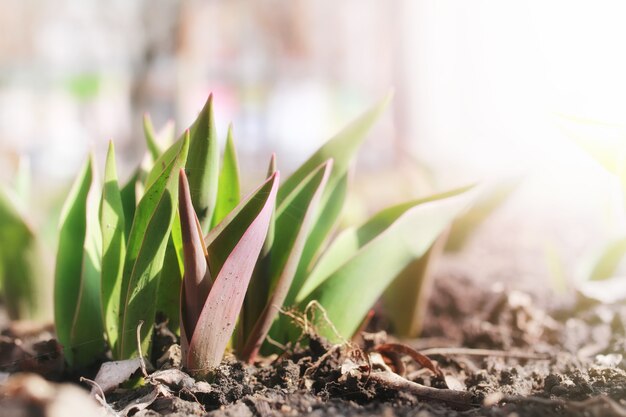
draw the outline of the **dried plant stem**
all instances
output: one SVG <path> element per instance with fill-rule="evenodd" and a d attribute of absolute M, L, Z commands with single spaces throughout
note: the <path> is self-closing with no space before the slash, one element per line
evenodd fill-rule
<path fill-rule="evenodd" d="M 447 404 L 458 409 L 468 409 L 472 407 L 471 394 L 465 391 L 459 391 L 448 389 L 438 389 L 426 386 L 407 380 L 392 372 L 385 371 L 383 372 L 374 372 L 369 375 L 369 381 L 373 381 L 379 384 L 395 390 L 407 392 L 414 395 L 419 398 L 424 399 L 436 400 Z"/>
<path fill-rule="evenodd" d="M 93 380 L 80 376 L 80 382 L 85 382 L 92 386 L 92 387 L 96 392 L 93 393 L 95 399 L 106 411 L 108 415 L 115 417 L 120 417 L 120 415 L 107 403 L 104 392 L 99 384 Z"/>
<path fill-rule="evenodd" d="M 141 343 L 141 328 L 145 321 L 141 320 L 138 325 L 136 330 L 137 344 L 140 362 L 142 372 L 144 377 L 147 378 L 148 374 L 145 361 L 142 350 Z"/>

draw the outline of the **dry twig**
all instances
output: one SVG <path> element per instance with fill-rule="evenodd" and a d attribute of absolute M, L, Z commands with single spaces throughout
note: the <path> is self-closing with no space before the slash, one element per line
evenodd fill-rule
<path fill-rule="evenodd" d="M 465 391 L 459 391 L 447 389 L 439 389 L 425 386 L 405 379 L 394 373 L 385 371 L 383 372 L 375 372 L 370 374 L 369 379 L 385 387 L 395 390 L 407 392 L 421 399 L 436 400 L 447 404 L 457 409 L 464 410 L 471 408 L 473 405 L 471 401 L 472 398 L 471 394 Z"/>

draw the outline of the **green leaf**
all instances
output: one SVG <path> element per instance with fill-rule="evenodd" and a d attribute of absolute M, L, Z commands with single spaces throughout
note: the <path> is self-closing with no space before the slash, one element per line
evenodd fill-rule
<path fill-rule="evenodd" d="M 425 315 L 433 285 L 432 266 L 440 257 L 443 253 L 448 234 L 444 232 L 435 241 L 424 255 L 410 263 L 393 281 L 384 293 L 385 311 L 393 326 L 393 334 L 399 337 L 410 338 L 418 337 L 422 329 Z"/>
<path fill-rule="evenodd" d="M 64 347 L 66 360 L 72 366 L 83 366 L 91 363 L 104 352 L 104 334 L 100 296 L 100 261 L 102 240 L 98 223 L 98 196 L 94 182 L 91 157 L 74 184 L 62 211 L 59 236 L 59 242 L 56 261 L 54 298 L 55 302 L 55 321 L 58 340 Z"/>
<path fill-rule="evenodd" d="M 335 136 L 329 140 L 319 149 L 290 176 L 279 189 L 277 200 L 279 206 L 285 198 L 290 195 L 297 186 L 313 171 L 322 164 L 331 158 L 334 162 L 334 168 L 329 179 L 329 186 L 334 186 L 344 175 L 349 168 L 350 162 L 363 141 L 367 133 L 388 106 L 392 97 L 392 93 L 389 93 L 385 98 L 372 108 L 353 121 Z"/>
<path fill-rule="evenodd" d="M 216 203 L 218 188 L 219 162 L 219 150 L 217 136 L 214 123 L 213 108 L 213 98 L 211 94 L 196 120 L 189 129 L 190 133 L 189 155 L 185 169 L 189 182 L 193 205 L 195 209 L 204 234 L 209 231 Z"/>
<path fill-rule="evenodd" d="M 317 300 L 325 309 L 329 319 L 342 337 L 349 338 L 357 329 L 363 318 L 390 283 L 413 261 L 424 255 L 453 219 L 457 215 L 469 205 L 472 194 L 467 192 L 468 188 L 464 188 L 395 206 L 382 211 L 361 227 L 344 231 L 331 245 L 320 260 L 298 295 L 297 300 L 302 310 L 313 300 Z M 324 336 L 337 341 L 337 336 L 326 326 L 317 328 Z M 316 324 L 320 325 L 324 322 L 318 319 Z"/>
<path fill-rule="evenodd" d="M 158 144 L 156 138 L 156 134 L 150 116 L 146 113 L 143 118 L 143 128 L 146 141 L 147 148 L 151 156 L 153 161 L 156 161 L 162 153 L 162 150 Z"/>
<path fill-rule="evenodd" d="M 322 204 L 316 224 L 312 228 L 305 245 L 297 271 L 285 301 L 284 304 L 289 306 L 294 304 L 296 296 L 304 284 L 310 274 L 316 260 L 324 248 L 325 241 L 335 227 L 338 219 L 341 214 L 347 196 L 349 180 L 349 173 L 347 171 L 331 191 L 327 200 L 326 204 Z M 331 187 L 327 184 L 326 191 Z"/>
<path fill-rule="evenodd" d="M 180 301 L 180 293 L 184 270 L 182 255 L 182 240 L 179 214 L 177 212 L 168 241 L 162 269 L 159 279 L 159 285 L 156 303 L 157 318 L 166 319 L 169 330 L 176 334 L 180 333 L 179 315 L 180 309 L 179 305 Z"/>
<path fill-rule="evenodd" d="M 132 220 L 134 217 L 138 198 L 137 191 L 137 185 L 140 180 L 141 172 L 141 168 L 137 168 L 131 177 L 121 189 L 120 194 L 122 202 L 125 225 L 124 233 L 127 241 L 129 236 L 132 225 Z"/>
<path fill-rule="evenodd" d="M 218 193 L 212 224 L 212 228 L 216 226 L 240 201 L 240 190 L 239 169 L 236 152 L 232 135 L 232 125 L 229 126 L 225 150 L 223 158 L 223 162 L 219 178 Z"/>
<path fill-rule="evenodd" d="M 175 334 L 179 334 L 180 330 L 179 317 L 179 313 L 180 293 L 184 270 L 182 250 L 182 239 L 180 225 L 180 217 L 177 211 L 173 224 L 170 237 L 167 244 L 162 270 L 159 279 L 159 285 L 156 302 L 156 306 L 157 318 L 167 320 L 167 327 Z M 175 152 L 180 145 L 180 141 L 170 146 L 162 155 L 165 154 L 158 162 L 155 166 L 162 166 L 163 162 L 167 161 L 171 162 L 176 154 Z M 155 173 L 160 170 L 156 167 Z M 166 138 L 172 135 L 167 134 Z"/>
<path fill-rule="evenodd" d="M 320 166 L 304 179 L 302 183 L 287 196 L 276 210 L 275 233 L 275 240 L 271 250 L 270 262 L 267 276 L 256 276 L 269 284 L 268 293 L 253 293 L 248 296 L 261 299 L 261 310 L 246 312 L 250 321 L 241 323 L 244 327 L 249 326 L 243 331 L 248 335 L 246 343 L 241 352 L 240 357 L 247 361 L 254 360 L 273 323 L 286 297 L 297 269 L 304 246 L 317 212 L 321 198 L 332 169 L 332 159 Z"/>
<path fill-rule="evenodd" d="M 128 242 L 121 292 L 123 302 L 120 319 L 121 327 L 117 359 L 124 359 L 138 356 L 135 332 L 140 321 L 144 322 L 141 332 L 141 346 L 144 353 L 149 355 L 156 308 L 155 300 L 157 296 L 159 283 L 158 279 L 162 269 L 166 248 L 176 211 L 177 203 L 177 172 L 184 166 L 189 148 L 189 139 L 187 135 L 180 144 L 176 156 L 165 168 L 160 175 L 147 190 L 137 207 Z"/>
<path fill-rule="evenodd" d="M 114 352 L 117 348 L 117 341 L 119 337 L 119 322 L 121 289 L 126 249 L 125 220 L 123 203 L 118 181 L 113 142 L 110 142 L 106 162 L 104 184 L 100 210 L 100 225 L 102 232 L 102 250 L 101 296 L 105 329 L 109 345 Z"/>
<path fill-rule="evenodd" d="M 46 269 L 44 265 L 41 245 L 31 227 L 18 210 L 16 203 L 4 190 L 0 189 L 0 253 L 0 290 L 3 294 L 3 303 L 10 319 L 16 320 L 23 319 L 40 319 L 47 312 L 45 306 L 48 296 L 46 289 Z"/>
<path fill-rule="evenodd" d="M 261 259 L 265 258 L 269 253 L 273 245 L 275 234 L 275 220 L 276 214 L 277 213 L 273 212 L 270 222 L 269 228 L 264 246 L 261 252 Z M 267 179 L 273 176 L 277 171 L 277 166 L 276 157 L 275 153 L 272 153 L 268 167 L 266 178 Z M 266 266 L 269 267 L 269 262 Z"/>
<path fill-rule="evenodd" d="M 188 340 L 188 350 L 183 341 L 183 365 L 194 373 L 202 375 L 219 365 L 234 328 L 237 317 L 241 309 L 248 284 L 266 237 L 275 203 L 279 177 L 278 171 L 255 191 L 245 199 L 207 236 L 208 264 L 210 275 L 216 277 L 212 286 L 188 278 L 187 272 L 188 264 L 185 265 L 186 271 L 182 294 L 193 294 L 185 288 L 192 285 L 197 292 L 209 291 L 204 302 L 202 310 L 195 324 L 192 316 L 186 315 L 186 310 L 197 302 L 187 303 L 187 299 L 181 304 L 183 318 L 190 317 L 190 322 L 184 321 L 181 330 Z"/>
<path fill-rule="evenodd" d="M 306 244 L 293 284 L 294 286 L 287 297 L 286 303 L 290 304 L 309 271 L 316 257 L 320 254 L 321 250 L 340 215 L 345 201 L 348 178 L 347 174 L 352 160 L 370 129 L 389 105 L 393 93 L 388 93 L 386 97 L 376 105 L 349 124 L 341 131 L 327 142 L 288 178 L 279 190 L 277 201 L 279 205 L 304 179 L 308 175 L 321 164 L 330 159 L 334 161 L 334 167 L 331 173 L 321 204 L 321 209 L 312 228 L 313 232 Z"/>
<path fill-rule="evenodd" d="M 189 136 L 189 132 L 187 129 L 181 138 L 164 151 L 154 163 L 151 170 L 148 173 L 145 180 L 145 190 L 149 189 L 163 174 L 167 170 L 171 167 L 172 162 L 177 159 L 181 149 L 182 144 L 185 138 Z"/>

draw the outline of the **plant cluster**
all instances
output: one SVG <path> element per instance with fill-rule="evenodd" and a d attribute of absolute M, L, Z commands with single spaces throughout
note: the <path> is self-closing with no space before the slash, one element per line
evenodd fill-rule
<path fill-rule="evenodd" d="M 151 351 L 154 324 L 158 317 L 167 319 L 170 330 L 180 335 L 184 367 L 198 375 L 205 375 L 220 363 L 226 349 L 231 349 L 240 358 L 251 362 L 267 345 L 268 335 L 281 344 L 297 341 L 302 332 L 287 315 L 278 314 L 285 307 L 306 314 L 311 305 L 320 305 L 322 313 L 307 318 L 320 334 L 334 341 L 349 339 L 359 328 L 375 302 L 388 290 L 388 302 L 397 313 L 412 316 L 416 300 L 392 295 L 409 282 L 414 288 L 409 293 L 419 293 L 430 254 L 441 246 L 442 236 L 456 216 L 470 205 L 474 193 L 467 187 L 395 205 L 379 212 L 362 225 L 336 231 L 349 188 L 352 161 L 368 130 L 388 105 L 390 96 L 362 115 L 325 144 L 283 182 L 272 155 L 267 176 L 248 196 L 241 198 L 238 160 L 230 128 L 221 162 L 210 97 L 194 123 L 177 139 L 163 149 L 148 117 L 143 121 L 150 156 L 125 185 L 120 185 L 116 171 L 114 146 L 110 143 L 102 185 L 97 181 L 93 160 L 89 158 L 69 193 L 61 215 L 55 274 L 54 305 L 58 339 L 65 348 L 67 363 L 76 367 L 89 364 L 109 349 L 115 359 L 131 358 Z M 143 322 L 138 343 L 136 335 L 138 324 Z"/>

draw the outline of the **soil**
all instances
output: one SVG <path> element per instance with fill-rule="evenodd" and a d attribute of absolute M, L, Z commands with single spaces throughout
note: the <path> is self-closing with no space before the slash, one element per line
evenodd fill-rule
<path fill-rule="evenodd" d="M 164 330 L 160 331 L 158 350 L 162 357 L 153 361 L 160 369 L 150 374 L 141 388 L 118 388 L 105 394 L 95 409 L 101 415 L 140 416 L 337 416 L 413 416 L 417 417 L 496 416 L 626 416 L 626 302 L 606 305 L 582 297 L 568 308 L 548 312 L 534 304 L 530 296 L 522 292 L 485 289 L 467 278 L 451 276 L 437 281 L 423 337 L 416 340 L 395 340 L 380 329 L 387 330 L 384 319 L 374 320 L 358 341 L 335 347 L 312 335 L 306 347 L 298 347 L 250 366 L 228 357 L 207 382 L 195 380 L 175 367 L 180 360 L 175 339 Z M 70 391 L 67 384 L 51 383 L 19 372 L 35 372 L 52 381 L 78 381 L 77 375 L 67 375 L 63 370 L 62 348 L 54 341 L 52 328 L 6 324 L 0 340 L 0 408 L 2 416 L 81 415 L 96 403 L 68 406 L 67 396 L 87 396 L 86 389 Z M 407 346 L 428 356 L 432 362 L 413 353 Z M 95 368 L 84 375 L 94 379 Z"/>

